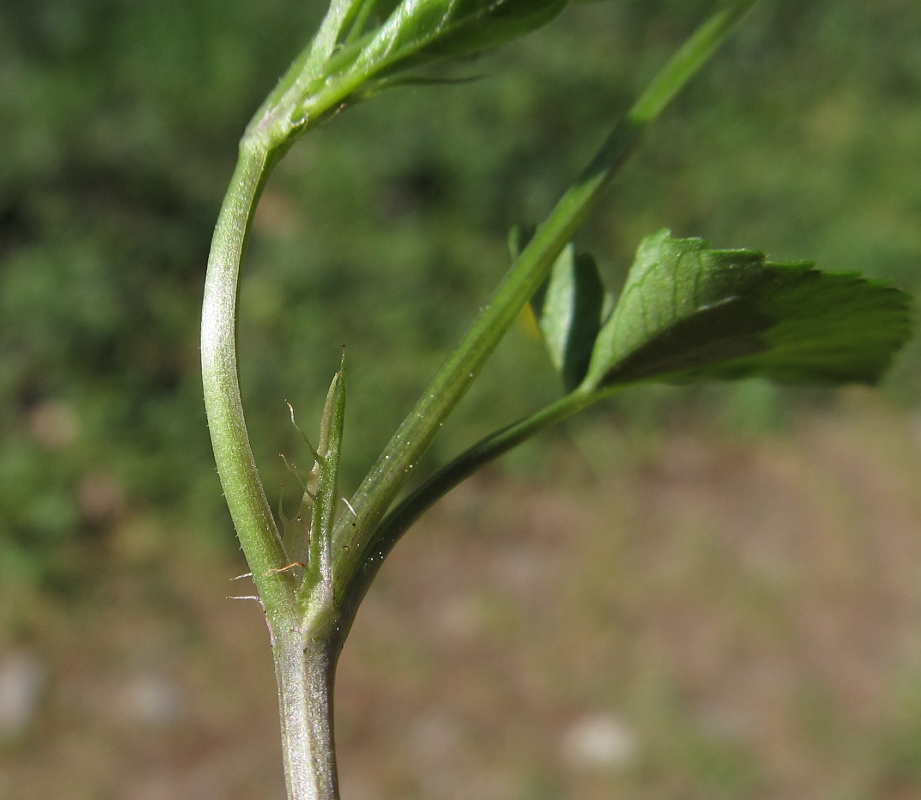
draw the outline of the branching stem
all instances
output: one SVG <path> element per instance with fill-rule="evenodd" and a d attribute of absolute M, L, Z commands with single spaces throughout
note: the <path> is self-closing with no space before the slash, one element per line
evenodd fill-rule
<path fill-rule="evenodd" d="M 358 602 L 380 560 L 410 523 L 438 497 L 484 463 L 602 396 L 578 390 L 534 417 L 505 429 L 469 450 L 385 518 L 388 509 L 445 420 L 478 375 L 502 336 L 582 223 L 606 184 L 640 141 L 649 124 L 712 53 L 755 0 L 726 0 L 664 69 L 600 149 L 592 163 L 554 209 L 503 280 L 489 305 L 482 311 L 385 450 L 349 506 L 350 511 L 331 532 L 332 510 L 321 520 L 327 547 L 316 550 L 301 577 L 286 549 L 259 478 L 243 415 L 236 354 L 236 317 L 240 269 L 256 204 L 273 166 L 298 136 L 353 98 L 389 61 L 366 56 L 375 32 L 361 33 L 374 0 L 332 0 L 329 12 L 311 46 L 299 56 L 251 122 L 241 143 L 238 163 L 215 229 L 204 292 L 201 347 L 205 404 L 218 471 L 228 506 L 271 629 L 278 684 L 289 800 L 336 800 L 337 787 L 332 730 L 332 689 L 336 658 Z M 325 508 L 334 510 L 337 497 L 331 492 Z M 315 577 L 324 585 L 301 585 Z"/>
<path fill-rule="evenodd" d="M 334 534 L 337 600 L 342 600 L 362 583 L 351 585 L 358 572 L 370 569 L 366 561 L 377 556 L 376 540 L 379 523 L 449 415 L 473 383 L 502 337 L 539 285 L 566 244 L 572 239 L 602 192 L 644 136 L 649 126 L 716 50 L 756 0 L 725 0 L 668 62 L 622 120 L 615 127 L 584 172 L 559 201 L 502 280 L 490 303 L 483 308 L 464 337 L 447 359 L 423 395 L 392 438 L 352 499 L 359 518 L 356 524 L 340 522 Z"/>

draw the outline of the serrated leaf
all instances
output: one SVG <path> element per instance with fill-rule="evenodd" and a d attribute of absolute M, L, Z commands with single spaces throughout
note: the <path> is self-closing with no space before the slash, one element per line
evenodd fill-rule
<path fill-rule="evenodd" d="M 908 339 L 912 329 L 911 296 L 894 288 L 850 273 L 822 273 L 809 263 L 779 264 L 768 262 L 763 253 L 750 250 L 711 250 L 703 239 L 673 240 L 667 230 L 643 240 L 616 308 L 598 336 L 585 384 L 590 389 L 654 379 L 676 382 L 696 380 L 728 380 L 759 376 L 785 383 L 810 384 L 876 383 L 889 365 L 895 353 Z"/>
<path fill-rule="evenodd" d="M 416 67 L 423 63 L 447 57 L 462 57 L 488 50 L 548 23 L 560 13 L 570 0 L 403 0 L 390 16 L 359 59 L 360 65 L 376 70 Z"/>
<path fill-rule="evenodd" d="M 570 244 L 561 253 L 547 278 L 531 300 L 531 306 L 552 362 L 560 373 L 566 392 L 572 391 L 581 383 L 587 372 L 594 344 L 599 332 L 604 301 L 604 288 L 594 259 L 588 254 L 576 254 L 574 246 Z"/>

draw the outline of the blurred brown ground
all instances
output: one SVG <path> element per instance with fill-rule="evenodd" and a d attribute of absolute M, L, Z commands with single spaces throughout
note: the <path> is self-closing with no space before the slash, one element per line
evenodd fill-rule
<path fill-rule="evenodd" d="M 344 800 L 604 798 L 921 799 L 921 478 L 921 417 L 891 410 L 871 392 L 852 390 L 834 412 L 802 413 L 787 432 L 767 437 L 728 437 L 699 422 L 644 436 L 594 425 L 590 441 L 555 445 L 551 471 L 539 481 L 513 480 L 495 468 L 449 495 L 398 547 L 366 601 L 343 655 L 337 694 L 338 740 Z M 19 615 L 0 646 L 0 721 L 7 735 L 0 757 L 0 797 L 5 799 L 236 800 L 283 797 L 272 671 L 265 627 L 256 604 L 224 597 L 246 593 L 242 562 L 170 556 L 182 536 L 129 517 L 105 543 L 105 573 L 93 576 L 93 592 L 64 606 L 34 598 L 5 597 L 6 615 Z M 15 719 L 15 686 L 29 703 Z M 595 466 L 600 451 L 608 452 L 605 469 Z"/>

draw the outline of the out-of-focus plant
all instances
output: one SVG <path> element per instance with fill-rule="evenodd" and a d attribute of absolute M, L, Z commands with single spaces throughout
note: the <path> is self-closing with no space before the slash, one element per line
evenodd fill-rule
<path fill-rule="evenodd" d="M 759 376 L 791 384 L 875 383 L 911 332 L 908 295 L 853 274 L 823 273 L 806 263 L 776 264 L 755 250 L 713 250 L 701 239 L 674 239 L 666 230 L 645 238 L 617 301 L 606 292 L 592 257 L 578 252 L 571 241 L 606 186 L 660 113 L 724 40 L 755 0 L 724 0 L 665 65 L 540 226 L 512 231 L 512 266 L 350 500 L 341 499 L 338 481 L 346 399 L 345 362 L 330 385 L 310 472 L 297 472 L 303 494 L 294 519 L 281 514 L 281 530 L 268 504 L 252 454 L 241 403 L 235 341 L 238 282 L 245 243 L 259 196 L 273 167 L 299 136 L 356 102 L 400 84 L 435 80 L 425 69 L 436 62 L 479 54 L 552 21 L 569 3 L 563 0 L 334 0 L 317 33 L 255 115 L 240 144 L 239 160 L 215 230 L 206 283 L 202 323 L 202 358 L 205 399 L 213 447 L 225 495 L 270 627 L 278 683 L 287 787 L 291 800 L 326 799 L 338 796 L 330 698 L 337 658 L 365 591 L 391 547 L 425 509 L 477 469 L 533 435 L 628 386 L 650 381 L 674 383 Z M 564 386 L 563 398 L 478 442 L 398 502 L 408 478 L 513 321 L 523 312 L 533 315 Z"/>

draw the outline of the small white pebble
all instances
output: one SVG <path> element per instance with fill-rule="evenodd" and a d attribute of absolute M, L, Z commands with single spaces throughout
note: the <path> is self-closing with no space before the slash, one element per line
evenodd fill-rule
<path fill-rule="evenodd" d="M 561 754 L 565 762 L 574 769 L 585 771 L 608 770 L 620 771 L 629 768 L 635 760 L 639 749 L 636 737 L 623 721 L 612 715 L 591 715 L 578 720 L 565 732 L 561 742 Z"/>
<path fill-rule="evenodd" d="M 37 659 L 29 653 L 20 651 L 7 655 L 0 660 L 0 737 L 13 738 L 24 733 L 34 718 L 39 706 L 40 698 L 45 682 L 45 671 Z"/>
<path fill-rule="evenodd" d="M 115 699 L 122 713 L 127 720 L 137 725 L 148 727 L 167 727 L 178 722 L 184 714 L 185 700 L 179 686 L 155 674 L 147 674 L 138 676 L 123 686 Z"/>

